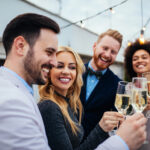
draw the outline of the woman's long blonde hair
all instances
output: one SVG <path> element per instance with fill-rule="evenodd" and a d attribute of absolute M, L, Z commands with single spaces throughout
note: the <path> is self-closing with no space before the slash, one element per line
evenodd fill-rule
<path fill-rule="evenodd" d="M 84 65 L 79 55 L 69 47 L 65 46 L 61 46 L 60 48 L 59 46 L 58 52 L 55 54 L 57 55 L 60 53 L 64 52 L 68 52 L 72 54 L 73 54 L 74 57 L 76 61 L 76 78 L 72 86 L 68 89 L 67 96 L 70 100 L 69 99 L 69 104 L 75 115 L 79 116 L 79 124 L 81 123 L 82 109 L 82 105 L 80 99 L 80 94 L 81 88 L 83 84 L 82 77 L 82 75 L 85 69 L 84 70 Z M 56 103 L 60 108 L 64 117 L 64 119 L 68 121 L 74 134 L 76 134 L 78 130 L 78 128 L 75 122 L 71 119 L 67 109 L 68 105 L 68 104 L 64 99 L 57 95 L 54 91 L 54 87 L 51 82 L 51 79 L 49 79 L 49 80 L 45 85 L 41 86 L 39 86 L 40 101 L 49 99 L 50 100 Z"/>

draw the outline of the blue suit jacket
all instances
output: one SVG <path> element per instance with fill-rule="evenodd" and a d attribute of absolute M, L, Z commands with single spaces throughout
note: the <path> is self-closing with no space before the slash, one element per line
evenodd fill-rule
<path fill-rule="evenodd" d="M 87 101 L 86 100 L 86 86 L 87 74 L 88 76 L 87 70 L 83 76 L 83 80 L 84 84 L 81 90 L 81 94 L 80 96 L 84 109 L 84 116 L 82 122 L 83 125 L 85 130 L 85 135 L 86 137 L 89 133 L 96 125 L 100 120 L 102 116 L 105 111 L 116 110 L 114 106 L 114 104 L 116 93 L 118 82 L 120 79 L 108 68 L 106 72 L 101 78 L 96 86 L 89 97 Z M 88 64 L 85 65 L 86 69 L 87 69 Z"/>

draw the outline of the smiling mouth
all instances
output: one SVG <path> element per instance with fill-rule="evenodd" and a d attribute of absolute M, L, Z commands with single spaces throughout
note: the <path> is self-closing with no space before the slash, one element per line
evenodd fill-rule
<path fill-rule="evenodd" d="M 43 72 L 49 73 L 50 69 L 46 68 L 42 68 Z"/>
<path fill-rule="evenodd" d="M 136 67 L 139 69 L 142 69 L 146 66 L 144 65 L 137 65 Z"/>
<path fill-rule="evenodd" d="M 48 73 L 49 73 L 50 69 L 52 69 L 52 66 L 49 64 L 45 64 L 43 65 L 42 66 L 42 71 Z"/>
<path fill-rule="evenodd" d="M 43 66 L 42 64 L 42 69 L 41 69 L 45 78 L 48 78 L 50 70 L 52 67 L 50 64 L 44 64 Z"/>
<path fill-rule="evenodd" d="M 60 76 L 59 80 L 63 83 L 69 83 L 71 79 L 69 78 L 61 78 Z"/>
<path fill-rule="evenodd" d="M 105 63 L 109 63 L 111 61 L 109 60 L 108 60 L 102 57 L 99 57 L 99 59 Z"/>
<path fill-rule="evenodd" d="M 47 68 L 42 68 L 42 72 L 44 73 L 42 73 L 44 78 L 48 79 L 50 70 Z"/>

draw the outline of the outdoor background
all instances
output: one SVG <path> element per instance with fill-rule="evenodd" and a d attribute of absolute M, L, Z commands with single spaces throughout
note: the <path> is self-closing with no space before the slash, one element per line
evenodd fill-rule
<path fill-rule="evenodd" d="M 111 28 L 115 29 L 119 31 L 123 34 L 124 37 L 123 44 L 121 51 L 119 54 L 118 61 L 122 61 L 123 57 L 123 53 L 124 49 L 129 41 L 134 41 L 135 39 L 140 37 L 140 32 L 142 28 L 146 25 L 146 29 L 144 33 L 144 37 L 150 39 L 150 0 L 27 0 L 34 3 L 39 6 L 51 11 L 73 22 L 79 21 L 78 25 L 82 26 L 80 20 L 84 19 L 91 16 L 95 15 L 95 17 L 92 18 L 82 22 L 84 27 L 85 28 L 90 30 L 98 34 L 105 31 L 109 28 Z M 111 8 L 116 5 L 119 5 L 113 8 L 114 13 L 112 13 L 109 9 L 110 7 Z M 96 16 L 97 12 L 102 14 Z M 108 10 L 102 13 L 102 11 L 106 10 L 107 8 Z M 63 29 L 67 31 L 67 28 Z"/>

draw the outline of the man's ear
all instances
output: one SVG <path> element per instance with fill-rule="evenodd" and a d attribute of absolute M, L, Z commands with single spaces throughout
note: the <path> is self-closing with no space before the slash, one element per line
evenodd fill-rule
<path fill-rule="evenodd" d="M 25 50 L 26 46 L 27 43 L 23 36 L 19 36 L 14 39 L 14 43 L 13 46 L 14 44 L 16 54 L 22 56 L 26 53 L 25 52 L 26 48 Z"/>

